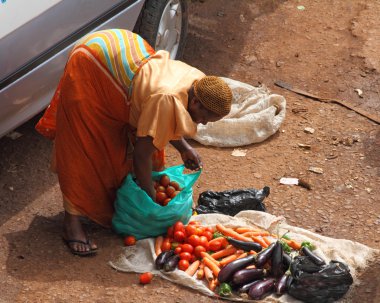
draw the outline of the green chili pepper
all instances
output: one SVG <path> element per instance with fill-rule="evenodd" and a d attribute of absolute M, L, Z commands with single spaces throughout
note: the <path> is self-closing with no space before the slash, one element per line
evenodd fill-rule
<path fill-rule="evenodd" d="M 286 243 L 284 241 L 280 241 L 283 249 L 286 253 L 290 253 L 292 250 L 290 246 Z"/>
<path fill-rule="evenodd" d="M 217 231 L 213 233 L 213 239 L 221 237 L 224 237 L 224 235 L 218 231 Z"/>
<path fill-rule="evenodd" d="M 311 242 L 307 241 L 305 241 L 301 243 L 301 247 L 305 247 L 311 250 L 315 250 L 316 249 L 315 244 L 314 246 Z"/>
<path fill-rule="evenodd" d="M 221 283 L 219 289 L 219 295 L 225 297 L 227 297 L 231 295 L 232 294 L 232 290 L 231 286 L 227 283 L 223 282 L 225 283 Z"/>
<path fill-rule="evenodd" d="M 172 242 L 171 245 L 171 249 L 174 249 L 172 250 L 176 249 L 179 245 L 179 243 L 177 242 Z"/>

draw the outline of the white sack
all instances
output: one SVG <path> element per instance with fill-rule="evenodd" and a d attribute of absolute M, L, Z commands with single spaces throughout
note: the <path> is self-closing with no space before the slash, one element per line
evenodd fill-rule
<path fill-rule="evenodd" d="M 234 217 L 221 214 L 208 214 L 193 216 L 190 220 L 196 220 L 207 226 L 214 226 L 218 223 L 222 224 L 228 227 L 255 226 L 277 234 L 278 227 L 280 236 L 289 230 L 291 238 L 299 242 L 306 241 L 312 242 L 318 248 L 314 251 L 328 263 L 331 259 L 340 261 L 346 263 L 349 267 L 354 280 L 354 284 L 358 282 L 356 278 L 356 274 L 357 270 L 365 268 L 368 264 L 379 252 L 379 251 L 359 243 L 343 239 L 336 239 L 323 236 L 301 228 L 292 226 L 287 224 L 282 217 L 276 217 L 268 213 L 256 211 L 242 211 Z M 209 290 L 207 286 L 204 282 L 191 277 L 181 270 L 176 269 L 175 271 L 166 273 L 156 270 L 154 266 L 154 261 L 156 257 L 154 250 L 154 238 L 139 240 L 135 246 L 125 247 L 123 253 L 115 260 L 110 262 L 110 265 L 118 271 L 143 273 L 144 272 L 151 272 L 175 283 L 192 288 L 208 296 L 216 296 L 213 292 Z M 301 302 L 288 295 L 284 295 L 278 298 L 272 294 L 259 302 Z M 236 298 L 234 300 L 227 298 L 231 301 L 250 301 Z"/>
<path fill-rule="evenodd" d="M 247 145 L 263 141 L 278 131 L 285 117 L 286 107 L 286 101 L 283 96 L 272 94 L 265 87 L 255 87 L 248 84 L 227 78 L 221 78 L 228 84 L 232 91 L 233 95 L 232 107 L 230 112 L 227 116 L 220 120 L 206 125 L 198 125 L 198 131 L 196 135 L 193 139 L 204 145 L 210 145 L 220 147 L 234 147 Z"/>

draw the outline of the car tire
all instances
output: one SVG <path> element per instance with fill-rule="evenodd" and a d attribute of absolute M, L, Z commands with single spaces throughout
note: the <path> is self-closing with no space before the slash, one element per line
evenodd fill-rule
<path fill-rule="evenodd" d="M 188 12 L 186 0 L 146 0 L 135 27 L 133 30 L 146 40 L 156 51 L 161 50 L 167 50 L 170 54 L 170 59 L 181 59 L 184 51 L 186 40 L 188 25 Z"/>

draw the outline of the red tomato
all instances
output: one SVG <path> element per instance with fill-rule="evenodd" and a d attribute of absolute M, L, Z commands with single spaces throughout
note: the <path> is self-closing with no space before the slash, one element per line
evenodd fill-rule
<path fill-rule="evenodd" d="M 188 239 L 188 243 L 192 245 L 194 247 L 198 246 L 200 241 L 200 239 L 198 235 L 191 235 Z"/>
<path fill-rule="evenodd" d="M 170 178 L 166 175 L 162 175 L 160 179 L 160 184 L 165 187 L 167 187 L 168 186 L 170 182 Z"/>
<path fill-rule="evenodd" d="M 165 192 L 166 190 L 164 186 L 160 185 L 158 185 L 156 189 L 156 192 Z"/>
<path fill-rule="evenodd" d="M 174 187 L 173 187 L 169 185 L 166 189 L 166 193 L 168 197 L 171 197 L 175 191 Z"/>
<path fill-rule="evenodd" d="M 154 181 L 153 184 L 154 185 L 154 189 L 158 189 L 157 188 L 159 185 L 158 181 Z"/>
<path fill-rule="evenodd" d="M 207 249 L 208 251 L 209 245 L 208 239 L 204 236 L 200 236 L 199 241 L 200 239 L 199 244 L 200 245 L 204 247 L 205 247 L 206 251 Z"/>
<path fill-rule="evenodd" d="M 199 221 L 191 221 L 187 224 L 192 225 L 201 225 Z"/>
<path fill-rule="evenodd" d="M 210 233 L 212 232 L 205 230 L 207 231 L 203 231 L 203 234 L 202 232 L 201 236 L 205 236 L 207 239 L 209 241 L 213 239 L 213 233 Z"/>
<path fill-rule="evenodd" d="M 164 251 L 169 251 L 171 248 L 171 244 L 169 240 L 164 240 L 161 246 L 161 250 Z"/>
<path fill-rule="evenodd" d="M 171 238 L 173 238 L 174 234 L 174 227 L 172 226 L 170 226 L 167 231 L 167 236 Z"/>
<path fill-rule="evenodd" d="M 180 193 L 180 191 L 176 191 L 169 197 L 173 198 Z"/>
<path fill-rule="evenodd" d="M 177 231 L 175 231 L 174 234 L 174 240 L 178 242 L 182 242 L 184 241 L 186 237 L 184 232 L 179 230 Z"/>
<path fill-rule="evenodd" d="M 192 225 L 187 225 L 186 228 L 185 227 L 187 237 L 191 237 L 189 236 L 196 234 L 197 229 L 196 226 Z"/>
<path fill-rule="evenodd" d="M 191 257 L 192 255 L 191 261 L 190 259 L 190 263 L 192 263 L 197 260 L 197 257 L 196 256 L 192 254 Z"/>
<path fill-rule="evenodd" d="M 167 196 L 165 192 L 156 192 L 156 202 L 160 203 L 160 204 L 165 200 L 167 199 Z"/>
<path fill-rule="evenodd" d="M 221 249 L 222 247 L 222 242 L 219 240 L 215 241 L 211 241 L 213 242 L 209 243 L 209 250 L 213 251 L 217 251 Z"/>
<path fill-rule="evenodd" d="M 221 240 L 221 244 L 222 248 L 226 248 L 229 244 L 228 240 L 227 239 L 223 237 Z"/>
<path fill-rule="evenodd" d="M 203 257 L 201 256 L 201 252 L 206 252 L 206 248 L 200 245 L 199 245 L 195 247 L 194 250 L 194 255 L 199 258 Z"/>
<path fill-rule="evenodd" d="M 210 226 L 204 227 L 204 230 L 207 231 L 208 231 L 213 234 L 214 232 L 214 228 Z"/>
<path fill-rule="evenodd" d="M 185 271 L 189 266 L 190 265 L 188 260 L 183 260 L 185 259 L 181 260 L 180 260 L 178 264 L 178 268 L 181 270 Z"/>
<path fill-rule="evenodd" d="M 171 198 L 169 198 L 165 199 L 162 203 L 162 206 L 166 206 L 171 200 Z"/>
<path fill-rule="evenodd" d="M 199 237 L 203 232 L 204 231 L 202 227 L 198 226 L 196 229 L 196 233 Z"/>
<path fill-rule="evenodd" d="M 179 246 L 177 247 L 176 247 L 174 251 L 176 255 L 177 254 L 178 255 L 182 253 L 182 248 L 183 247 Z"/>
<path fill-rule="evenodd" d="M 174 234 L 176 231 L 180 231 L 184 232 L 185 230 L 184 224 L 180 221 L 177 221 L 173 226 L 174 230 Z"/>
<path fill-rule="evenodd" d="M 131 246 L 136 244 L 136 238 L 133 236 L 126 236 L 124 239 L 124 244 L 127 246 Z"/>
<path fill-rule="evenodd" d="M 181 247 L 183 252 L 187 252 L 191 254 L 193 253 L 194 249 L 192 245 L 190 244 L 182 244 Z"/>
<path fill-rule="evenodd" d="M 179 254 L 181 260 L 186 260 L 190 262 L 191 258 L 192 260 L 192 255 L 188 252 L 183 252 Z"/>
<path fill-rule="evenodd" d="M 178 182 L 174 181 L 172 181 L 168 184 L 171 186 L 177 191 L 180 190 L 180 186 Z"/>
<path fill-rule="evenodd" d="M 143 284 L 149 284 L 151 281 L 153 277 L 153 274 L 151 272 L 148 272 L 141 274 L 139 278 L 140 283 Z"/>

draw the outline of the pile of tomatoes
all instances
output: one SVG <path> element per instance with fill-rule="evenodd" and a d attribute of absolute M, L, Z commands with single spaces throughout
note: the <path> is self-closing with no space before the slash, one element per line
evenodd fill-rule
<path fill-rule="evenodd" d="M 171 181 L 169 176 L 165 175 L 162 175 L 159 180 L 154 180 L 154 187 L 156 191 L 156 203 L 161 204 L 159 205 L 166 206 L 181 190 L 181 188 L 178 182 L 174 181 Z"/>
<path fill-rule="evenodd" d="M 214 252 L 224 248 L 228 245 L 228 241 L 224 237 L 216 241 L 211 241 L 215 236 L 215 231 L 213 227 L 202 226 L 198 221 L 191 221 L 186 227 L 181 221 L 177 221 L 173 226 L 169 227 L 161 245 L 161 251 L 168 251 L 172 249 L 174 250 L 175 254 L 179 255 L 180 259 L 178 266 L 179 269 L 185 271 L 194 260 L 202 259 L 202 252 L 214 251 Z"/>

